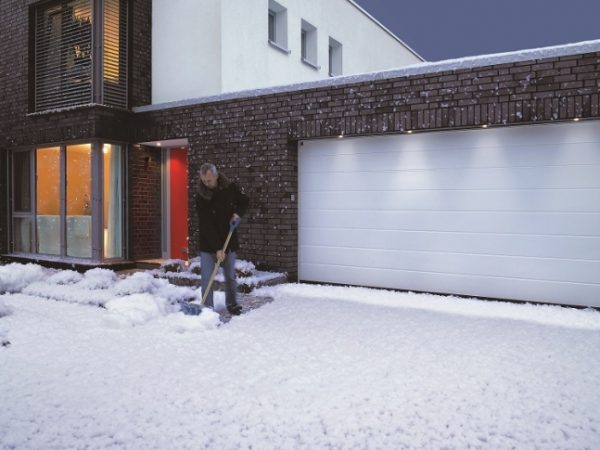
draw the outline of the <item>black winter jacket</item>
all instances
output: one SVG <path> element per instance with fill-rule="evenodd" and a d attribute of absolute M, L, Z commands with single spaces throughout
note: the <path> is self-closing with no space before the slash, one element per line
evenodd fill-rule
<path fill-rule="evenodd" d="M 224 174 L 219 173 L 217 186 L 214 190 L 208 189 L 200 180 L 196 196 L 196 210 L 199 220 L 199 234 L 198 249 L 202 252 L 215 253 L 223 247 L 229 232 L 229 224 L 234 212 L 241 217 L 247 212 L 249 201 L 247 196 L 241 192 L 237 185 L 229 180 Z M 236 229 L 233 234 L 228 246 L 227 251 L 236 251 L 240 248 Z"/>

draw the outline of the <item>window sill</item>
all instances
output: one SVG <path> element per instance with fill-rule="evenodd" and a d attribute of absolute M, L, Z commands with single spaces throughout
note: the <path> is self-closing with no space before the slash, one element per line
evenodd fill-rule
<path fill-rule="evenodd" d="M 268 40 L 269 45 L 279 51 L 286 54 L 290 54 L 291 52 L 292 51 L 281 46 L 275 42 L 270 40 Z"/>
<path fill-rule="evenodd" d="M 301 61 L 305 64 L 316 70 L 320 70 L 321 68 L 321 66 L 313 63 L 306 59 L 302 58 Z"/>
<path fill-rule="evenodd" d="M 64 112 L 72 111 L 76 111 L 86 109 L 99 107 L 108 109 L 113 110 L 131 112 L 130 109 L 114 106 L 97 103 L 89 103 L 83 104 L 70 106 L 47 109 L 38 111 L 28 112 L 25 117 L 32 117 L 41 116 Z"/>

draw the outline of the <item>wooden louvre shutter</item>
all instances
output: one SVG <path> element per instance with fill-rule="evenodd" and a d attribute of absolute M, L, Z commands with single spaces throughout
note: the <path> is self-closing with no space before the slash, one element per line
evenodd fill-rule
<path fill-rule="evenodd" d="M 67 107 L 91 103 L 92 99 L 92 7 L 91 0 L 69 0 L 36 9 L 35 20 L 35 107 L 36 111 Z"/>
<path fill-rule="evenodd" d="M 103 104 L 126 108 L 127 106 L 127 31 L 127 0 L 104 0 L 103 45 Z"/>

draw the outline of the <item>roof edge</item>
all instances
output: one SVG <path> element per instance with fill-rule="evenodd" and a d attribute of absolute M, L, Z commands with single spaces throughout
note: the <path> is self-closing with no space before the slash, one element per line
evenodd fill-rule
<path fill-rule="evenodd" d="M 419 63 L 400 68 L 368 73 L 336 77 L 321 80 L 230 92 L 208 96 L 142 106 L 132 108 L 133 112 L 140 113 L 222 101 L 256 97 L 323 87 L 337 87 L 364 82 L 450 71 L 469 69 L 486 66 L 537 60 L 555 57 L 563 57 L 589 53 L 600 52 L 600 39 L 569 44 L 510 52 L 476 56 L 432 62 Z"/>
<path fill-rule="evenodd" d="M 345 0 L 352 5 L 365 15 L 377 25 L 390 35 L 397 41 L 405 47 L 415 56 L 425 63 L 426 59 L 424 58 L 401 39 L 389 29 L 367 11 L 361 6 L 353 0 Z"/>

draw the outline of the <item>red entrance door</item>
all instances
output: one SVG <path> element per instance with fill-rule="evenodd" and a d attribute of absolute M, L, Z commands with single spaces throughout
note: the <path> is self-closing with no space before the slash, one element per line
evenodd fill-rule
<path fill-rule="evenodd" d="M 171 231 L 170 236 L 171 258 L 186 260 L 188 259 L 188 185 L 187 158 L 187 148 L 170 148 L 170 225 Z"/>

